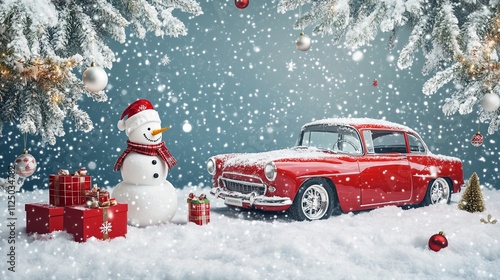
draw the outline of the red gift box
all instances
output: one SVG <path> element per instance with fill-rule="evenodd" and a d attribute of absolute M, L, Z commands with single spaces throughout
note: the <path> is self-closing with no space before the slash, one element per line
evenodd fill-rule
<path fill-rule="evenodd" d="M 90 190 L 91 180 L 91 176 L 65 175 L 55 175 L 51 174 L 49 177 L 49 200 L 50 204 L 57 206 L 65 206 L 74 205 L 85 204 L 86 200 L 86 196 L 85 195 L 87 190 Z"/>
<path fill-rule="evenodd" d="M 75 241 L 81 242 L 85 242 L 88 238 L 93 237 L 104 240 L 126 235 L 127 231 L 127 218 L 128 204 L 119 203 L 113 206 L 98 208 L 88 208 L 83 205 L 75 205 L 65 207 L 64 222 L 64 227 L 67 232 L 72 234 Z"/>
<path fill-rule="evenodd" d="M 187 200 L 188 204 L 188 221 L 196 223 L 198 225 L 204 225 L 210 223 L 210 201 L 203 194 L 198 198 L 192 194 L 190 194 Z"/>
<path fill-rule="evenodd" d="M 85 204 L 90 208 L 98 208 L 96 207 L 92 207 L 93 203 L 97 206 L 107 206 L 114 205 L 109 201 L 111 200 L 109 192 L 105 190 L 101 190 L 96 186 L 98 185 L 94 185 L 93 189 L 89 191 L 86 191 L 86 200 Z"/>
<path fill-rule="evenodd" d="M 31 233 L 36 233 L 43 234 L 64 229 L 63 225 L 63 221 L 64 207 L 53 206 L 46 203 L 33 203 L 29 204 L 25 204 L 26 218 L 26 232 L 30 234 Z"/>

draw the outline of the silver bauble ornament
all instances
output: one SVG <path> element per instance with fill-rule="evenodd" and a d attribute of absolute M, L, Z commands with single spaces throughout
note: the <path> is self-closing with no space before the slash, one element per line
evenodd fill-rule
<path fill-rule="evenodd" d="M 15 173 L 21 177 L 28 177 L 32 175 L 36 170 L 37 166 L 37 163 L 34 157 L 30 154 L 28 154 L 25 150 L 25 152 L 17 157 L 14 162 Z"/>
<path fill-rule="evenodd" d="M 106 72 L 100 67 L 96 66 L 91 66 L 84 71 L 82 78 L 83 83 L 85 87 L 89 90 L 93 92 L 99 92 L 103 90 L 107 85 L 108 81 L 108 77 Z"/>
<path fill-rule="evenodd" d="M 296 42 L 296 46 L 298 50 L 303 51 L 308 51 L 311 46 L 311 38 L 303 32 L 301 32 L 299 37 L 297 38 Z"/>
<path fill-rule="evenodd" d="M 481 100 L 481 105 L 485 111 L 492 112 L 492 111 L 496 111 L 500 106 L 500 98 L 497 94 L 491 93 L 487 93 L 489 94 L 485 94 Z"/>

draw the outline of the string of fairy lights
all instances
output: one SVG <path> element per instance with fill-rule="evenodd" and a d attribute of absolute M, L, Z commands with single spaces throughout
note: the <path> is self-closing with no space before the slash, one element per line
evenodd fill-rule
<path fill-rule="evenodd" d="M 73 69 L 81 63 L 83 57 L 76 55 L 69 58 L 58 60 L 38 57 L 31 60 L 25 61 L 20 59 L 15 62 L 14 66 L 10 66 L 0 61 L 0 77 L 4 80 L 15 80 L 26 85 L 29 82 L 35 83 L 35 87 L 40 91 L 46 92 L 49 100 L 58 106 L 63 100 L 64 96 L 58 88 L 65 84 L 66 80 L 69 79 L 72 74 Z M 107 75 L 103 69 L 92 64 L 84 73 L 82 78 L 84 87 L 90 91 L 95 92 L 103 91 L 107 84 Z M 6 53 L 1 55 L 5 57 Z"/>
<path fill-rule="evenodd" d="M 79 64 L 81 60 L 77 55 L 69 58 L 58 61 L 51 59 L 47 59 L 39 57 L 27 61 L 21 60 L 17 60 L 14 64 L 14 66 L 8 66 L 7 64 L 0 62 L 0 77 L 4 80 L 16 80 L 21 83 L 25 84 L 30 82 L 34 83 L 36 88 L 47 93 L 50 100 L 57 104 L 61 103 L 63 96 L 57 89 L 71 75 L 73 68 Z"/>
<path fill-rule="evenodd" d="M 495 52 L 500 43 L 500 16 L 498 15 L 492 19 L 490 30 L 484 37 L 484 45 L 474 47 L 471 51 L 470 55 L 466 56 L 462 55 L 457 55 L 457 61 L 462 64 L 462 71 L 464 71 L 469 79 L 474 80 L 482 80 L 486 93 L 493 93 L 493 88 L 500 83 L 500 63 L 497 54 Z"/>

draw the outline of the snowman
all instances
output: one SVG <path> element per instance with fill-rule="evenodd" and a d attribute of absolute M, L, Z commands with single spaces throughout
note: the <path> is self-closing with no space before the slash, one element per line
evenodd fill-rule
<path fill-rule="evenodd" d="M 162 132 L 166 131 L 168 127 L 162 128 L 159 114 L 154 109 L 150 101 L 141 98 L 128 106 L 123 113 L 118 123 L 118 128 L 128 135 L 127 148 L 117 161 L 113 169 L 121 171 L 122 180 L 113 191 L 112 196 L 119 202 L 128 204 L 128 224 L 134 226 L 141 227 L 169 222 L 175 215 L 177 208 L 177 199 L 175 190 L 171 183 L 166 180 L 168 170 L 176 164 L 176 160 L 170 153 L 162 140 Z"/>

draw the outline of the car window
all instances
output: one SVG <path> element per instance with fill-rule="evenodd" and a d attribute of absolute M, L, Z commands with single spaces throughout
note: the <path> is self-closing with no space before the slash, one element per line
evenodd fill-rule
<path fill-rule="evenodd" d="M 371 137 L 372 143 L 366 143 L 368 148 L 368 144 L 373 145 L 373 152 L 377 154 L 394 153 L 407 153 L 406 145 L 404 135 L 402 132 L 387 131 L 379 130 L 371 130 Z M 366 142 L 366 136 L 365 139 Z"/>
<path fill-rule="evenodd" d="M 348 153 L 357 153 L 361 155 L 362 151 L 360 139 L 357 133 L 353 128 L 341 126 L 313 126 L 305 129 L 298 144 L 301 146 L 314 147 L 334 151 Z"/>
<path fill-rule="evenodd" d="M 410 147 L 410 152 L 413 153 L 425 153 L 426 151 L 425 147 L 421 140 L 414 135 L 410 134 L 408 134 L 408 138 Z"/>
<path fill-rule="evenodd" d="M 336 148 L 340 151 L 350 153 L 361 153 L 360 142 L 358 135 L 353 131 L 345 131 L 339 138 L 338 145 Z"/>
<path fill-rule="evenodd" d="M 311 146 L 323 149 L 332 149 L 333 146 L 335 142 L 338 137 L 338 133 L 323 131 L 309 131 L 304 134 L 302 146 Z"/>

